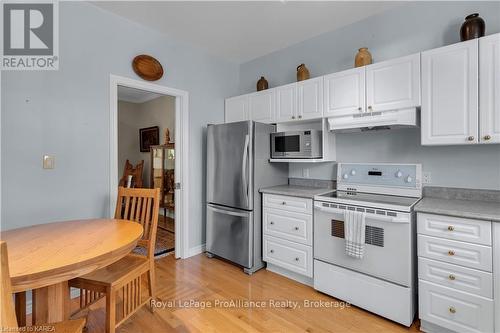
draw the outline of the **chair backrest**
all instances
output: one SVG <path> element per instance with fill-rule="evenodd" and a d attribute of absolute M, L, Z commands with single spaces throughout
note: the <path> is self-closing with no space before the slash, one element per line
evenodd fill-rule
<path fill-rule="evenodd" d="M 1 276 L 0 299 L 0 331 L 2 331 L 1 327 L 2 328 L 18 328 L 18 327 L 13 300 L 12 289 L 9 271 L 8 258 L 7 246 L 6 242 L 2 241 L 0 243 L 0 251 L 1 259 L 0 272 Z"/>
<path fill-rule="evenodd" d="M 143 180 L 142 176 L 143 174 L 144 160 L 143 160 L 134 167 L 129 161 L 127 158 L 124 168 L 124 170 L 123 175 L 119 182 L 119 186 L 123 186 L 125 187 L 127 183 L 127 177 L 130 175 L 134 176 L 133 177 L 133 187 L 140 188 L 144 187 L 143 186 Z"/>
<path fill-rule="evenodd" d="M 115 218 L 128 220 L 137 222 L 143 226 L 144 230 L 142 238 L 138 243 L 138 245 L 143 246 L 147 249 L 147 257 L 153 259 L 156 240 L 156 234 L 158 222 L 159 209 L 160 189 L 139 189 L 119 187 L 117 204 L 115 212 Z"/>

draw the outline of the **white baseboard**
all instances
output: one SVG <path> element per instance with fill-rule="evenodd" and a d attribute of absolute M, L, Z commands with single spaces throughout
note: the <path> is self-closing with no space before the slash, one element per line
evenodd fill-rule
<path fill-rule="evenodd" d="M 202 244 L 191 248 L 189 248 L 187 257 L 185 259 L 199 254 L 202 253 L 204 253 L 206 248 L 206 244 Z"/>

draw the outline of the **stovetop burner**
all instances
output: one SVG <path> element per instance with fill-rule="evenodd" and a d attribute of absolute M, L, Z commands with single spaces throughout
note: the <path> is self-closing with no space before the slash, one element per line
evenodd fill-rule
<path fill-rule="evenodd" d="M 421 199 L 419 198 L 401 196 L 380 194 L 364 193 L 345 191 L 332 191 L 327 193 L 315 196 L 315 200 L 322 201 L 348 204 L 360 206 L 406 211 L 410 211 L 415 204 Z"/>

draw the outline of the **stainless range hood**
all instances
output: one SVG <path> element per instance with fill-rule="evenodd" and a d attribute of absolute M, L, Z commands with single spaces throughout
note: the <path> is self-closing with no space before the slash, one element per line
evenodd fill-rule
<path fill-rule="evenodd" d="M 403 109 L 388 111 L 383 111 L 364 113 L 328 118 L 329 128 L 330 131 L 339 132 L 354 132 L 371 130 L 389 129 L 411 127 L 419 127 L 419 113 L 417 108 L 409 108 L 407 109 Z"/>

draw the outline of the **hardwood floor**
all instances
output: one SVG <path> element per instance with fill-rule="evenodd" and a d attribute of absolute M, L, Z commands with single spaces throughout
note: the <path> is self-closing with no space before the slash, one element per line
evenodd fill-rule
<path fill-rule="evenodd" d="M 156 261 L 156 272 L 157 296 L 159 301 L 176 301 L 175 307 L 158 308 L 152 314 L 146 306 L 140 310 L 116 330 L 121 333 L 158 332 L 357 332 L 418 332 L 418 325 L 416 321 L 410 329 L 353 306 L 346 308 L 304 308 L 303 300 L 331 302 L 336 300 L 309 287 L 265 270 L 260 270 L 252 276 L 245 275 L 239 268 L 217 259 L 208 259 L 203 254 L 184 260 L 177 260 L 171 255 Z M 283 301 L 298 301 L 301 307 L 294 309 L 290 306 L 279 308 L 229 308 L 215 307 L 215 302 L 227 300 L 248 300 L 265 301 L 270 305 L 270 300 Z M 104 302 L 100 301 L 93 306 L 88 319 L 88 333 L 104 333 Z M 214 307 L 202 309 L 179 306 L 177 302 L 190 300 L 206 301 Z"/>

